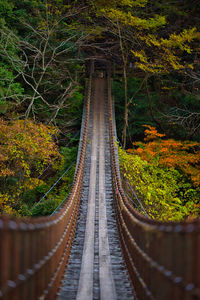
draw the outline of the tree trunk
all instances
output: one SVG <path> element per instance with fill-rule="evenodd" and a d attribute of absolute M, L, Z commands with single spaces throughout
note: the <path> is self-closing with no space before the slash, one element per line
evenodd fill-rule
<path fill-rule="evenodd" d="M 154 115 L 153 107 L 151 98 L 148 87 L 148 76 L 145 81 L 145 83 L 146 93 L 149 105 L 150 111 L 151 116 L 153 121 L 157 124 L 162 131 L 164 131 L 164 130 L 161 124 Z"/>
<path fill-rule="evenodd" d="M 123 71 L 124 81 L 124 125 L 122 135 L 123 148 L 124 147 L 125 149 L 126 145 L 127 134 L 128 120 L 128 105 L 127 88 L 127 78 L 126 67 L 126 63 L 124 63 Z"/>

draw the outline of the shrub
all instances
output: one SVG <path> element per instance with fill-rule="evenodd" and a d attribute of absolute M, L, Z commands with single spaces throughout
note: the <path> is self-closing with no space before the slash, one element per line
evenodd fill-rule
<path fill-rule="evenodd" d="M 10 122 L 0 119 L 0 178 L 1 186 L 0 190 L 1 194 L 0 203 L 0 211 L 4 213 L 14 214 L 18 212 L 24 196 L 26 196 L 26 201 L 28 203 L 27 196 L 30 198 L 30 202 L 34 201 L 34 192 L 31 192 L 37 187 L 44 185 L 44 181 L 38 178 L 49 162 L 54 164 L 53 158 L 57 157 L 62 158 L 58 151 L 58 147 L 53 140 L 53 135 L 57 135 L 57 130 L 51 126 L 46 126 L 40 123 L 36 124 L 28 119 L 25 125 L 25 122 L 21 120 Z"/>
<path fill-rule="evenodd" d="M 158 133 L 154 127 L 146 126 L 145 135 L 146 135 L 145 142 L 138 142 L 133 144 L 138 148 L 128 149 L 126 152 L 119 147 L 119 156 L 121 171 L 125 177 L 143 199 L 146 208 L 152 218 L 165 221 L 179 221 L 186 218 L 196 218 L 199 214 L 199 209 L 200 205 L 199 201 L 200 191 L 200 144 L 196 142 L 186 141 L 178 141 L 170 139 L 163 139 L 165 135 Z"/>

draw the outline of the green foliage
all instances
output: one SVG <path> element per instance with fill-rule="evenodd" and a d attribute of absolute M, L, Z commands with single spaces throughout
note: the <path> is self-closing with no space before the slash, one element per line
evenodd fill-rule
<path fill-rule="evenodd" d="M 18 38 L 9 31 L 9 29 L 3 26 L 0 30 L 0 55 L 1 59 L 0 66 L 0 113 L 5 114 L 8 109 L 13 109 L 17 105 L 18 105 L 23 98 L 24 93 L 24 89 L 18 79 L 18 72 L 22 71 L 23 66 L 20 63 L 19 53 L 18 48 L 19 43 Z"/>
<path fill-rule="evenodd" d="M 198 92 L 198 87 L 194 89 L 189 81 L 184 83 L 184 76 L 177 77 L 173 74 L 161 77 L 153 76 L 148 79 L 148 86 L 151 103 L 149 103 L 144 82 L 144 78 L 130 74 L 128 74 L 128 89 L 127 93 L 129 106 L 128 105 L 129 124 L 127 132 L 127 146 L 129 147 L 134 139 L 134 141 L 142 140 L 144 137 L 144 131 L 142 125 L 147 124 L 157 127 L 163 131 L 170 137 L 174 139 L 185 140 L 183 139 L 200 141 L 199 127 L 200 117 L 199 113 L 200 109 L 200 100 Z M 122 140 L 121 134 L 123 126 L 124 104 L 124 81 L 119 76 L 115 76 L 113 83 L 113 90 L 115 101 L 117 131 L 119 139 Z"/>
<path fill-rule="evenodd" d="M 8 0 L 0 0 L 0 27 L 4 26 L 6 23 L 6 19 L 10 17 L 11 17 L 13 9 L 14 6 L 12 2 Z"/>
<path fill-rule="evenodd" d="M 136 28 L 144 30 L 144 29 L 148 30 L 153 29 L 157 29 L 157 28 L 166 24 L 166 21 L 164 16 L 160 16 L 156 15 L 154 17 L 147 19 L 143 19 L 137 16 L 133 16 L 130 12 L 127 13 L 120 10 L 112 9 L 110 9 L 108 13 L 105 9 L 101 11 L 107 14 L 109 18 L 120 21 L 125 25 L 136 27 Z"/>
<path fill-rule="evenodd" d="M 69 167 L 72 163 L 76 161 L 77 153 L 77 146 L 72 146 L 74 147 L 62 147 L 60 148 L 60 152 L 64 159 L 63 167 L 65 168 Z"/>
<path fill-rule="evenodd" d="M 143 138 L 143 130 L 142 126 L 145 122 L 155 126 L 155 122 L 153 121 L 150 113 L 148 101 L 146 95 L 142 89 L 138 91 L 139 88 L 142 82 L 142 78 L 130 77 L 128 79 L 128 92 L 129 114 L 129 124 L 127 140 L 129 146 L 132 139 L 139 140 Z M 124 83 L 120 78 L 120 80 L 116 78 L 113 83 L 113 91 L 115 99 L 116 119 L 117 128 L 118 136 L 121 141 L 121 134 L 123 126 L 123 115 L 124 109 Z M 152 100 L 153 102 L 153 106 L 156 106 L 157 100 L 157 95 L 154 93 Z"/>
<path fill-rule="evenodd" d="M 42 0 L 32 1 L 34 0 L 22 1 L 14 0 L 0 2 L 0 17 L 4 18 L 4 23 L 0 29 L 0 56 L 2 61 L 0 67 L 0 110 L 4 114 L 8 111 L 12 114 L 16 114 L 25 115 L 26 118 L 31 116 L 47 123 L 53 123 L 63 127 L 63 120 L 69 118 L 70 127 L 80 125 L 79 117 L 82 104 L 82 99 L 80 79 L 83 71 L 82 64 L 79 53 L 79 42 L 85 36 L 78 28 L 72 29 L 69 24 L 74 22 L 73 15 L 77 13 L 70 5 L 66 5 L 63 1 L 57 1 L 46 3 Z M 72 102 L 76 102 L 72 108 L 70 108 Z"/>
<path fill-rule="evenodd" d="M 178 221 L 187 218 L 194 218 L 199 216 L 199 210 L 200 204 L 199 200 L 200 192 L 200 169 L 199 165 L 200 159 L 200 144 L 196 142 L 186 141 L 179 141 L 171 139 L 164 139 L 165 135 L 158 132 L 155 127 L 148 125 L 142 125 L 146 128 L 144 142 L 136 142 L 132 144 L 137 148 L 128 149 L 126 152 L 119 148 L 119 156 L 122 171 L 125 177 L 135 189 L 142 197 L 145 205 L 151 217 L 159 220 Z"/>
<path fill-rule="evenodd" d="M 59 202 L 55 199 L 47 199 L 49 200 L 44 201 L 33 207 L 32 211 L 32 215 L 33 217 L 40 216 L 46 216 L 51 214 L 56 208 L 59 204 Z"/>
<path fill-rule="evenodd" d="M 37 187 L 32 191 L 29 191 L 29 195 L 32 193 L 34 202 L 33 201 L 31 204 L 29 200 L 29 212 L 33 216 L 43 216 L 48 215 L 54 212 L 54 211 L 59 205 L 66 197 L 69 193 L 71 189 L 71 184 L 72 184 L 75 171 L 75 162 L 77 154 L 77 147 L 75 146 L 73 147 L 61 147 L 60 150 L 62 157 L 62 162 L 57 165 L 57 171 L 55 175 L 49 178 L 46 185 L 41 185 Z M 55 182 L 70 166 L 71 168 L 55 187 L 52 190 L 40 203 L 35 202 L 39 198 L 38 196 L 42 197 L 50 188 Z M 40 194 L 37 193 L 40 192 Z"/>
<path fill-rule="evenodd" d="M 18 104 L 20 101 L 20 100 L 23 96 L 23 94 L 24 90 L 20 84 L 20 83 L 15 81 L 15 77 L 13 73 L 9 70 L 11 66 L 1 63 L 0 64 L 0 112 L 5 113 L 6 113 L 7 109 L 3 109 L 3 112 L 1 107 L 7 107 L 12 106 L 12 100 L 17 102 Z"/>
<path fill-rule="evenodd" d="M 190 184 L 186 182 L 178 170 L 172 169 L 168 169 L 153 165 L 147 161 L 143 160 L 137 155 L 132 155 L 119 148 L 119 157 L 121 172 L 128 180 L 129 182 L 143 200 L 144 205 L 150 216 L 154 219 L 165 221 L 179 221 L 189 217 L 197 217 L 199 213 L 199 201 L 197 195 L 200 193 L 192 189 Z M 183 198 L 181 198 L 181 190 L 187 187 L 187 201 Z"/>

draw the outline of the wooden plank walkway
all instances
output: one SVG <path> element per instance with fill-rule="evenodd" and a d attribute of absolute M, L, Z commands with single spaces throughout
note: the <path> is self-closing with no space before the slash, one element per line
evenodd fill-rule
<path fill-rule="evenodd" d="M 85 174 L 84 178 L 86 186 L 83 190 L 83 198 L 80 210 L 80 224 L 78 221 L 78 226 L 70 259 L 58 297 L 59 300 L 69 299 L 84 300 L 100 299 L 103 300 L 128 299 L 133 299 L 133 293 L 129 281 L 126 269 L 122 257 L 115 220 L 113 204 L 109 149 L 109 125 L 108 106 L 106 94 L 106 80 L 102 78 L 95 78 L 91 107 L 89 136 L 87 154 L 87 160 L 85 164 Z"/>

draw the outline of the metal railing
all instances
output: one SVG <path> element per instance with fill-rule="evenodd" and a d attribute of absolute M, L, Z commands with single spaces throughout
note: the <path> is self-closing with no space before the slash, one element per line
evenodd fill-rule
<path fill-rule="evenodd" d="M 181 300 L 200 299 L 200 221 L 186 222 L 159 222 L 148 218 L 138 212 L 127 198 L 123 189 L 119 172 L 115 141 L 116 139 L 114 126 L 112 118 L 110 116 L 110 137 L 111 160 L 112 176 L 113 192 L 115 199 L 115 206 L 118 229 L 124 256 L 130 276 L 136 295 L 136 299 L 144 300 L 149 299 L 153 300 L 157 299 L 162 300 Z M 110 77 L 108 75 L 108 94 L 110 109 L 110 115 L 113 116 L 113 112 Z"/>
<path fill-rule="evenodd" d="M 0 298 L 7 299 L 23 300 L 48 299 L 55 299 L 59 284 L 68 260 L 74 234 L 76 227 L 77 217 L 81 195 L 81 191 L 86 151 L 88 124 L 90 105 L 92 76 L 90 76 L 87 89 L 87 96 L 85 102 L 85 119 L 78 163 L 71 192 L 62 208 L 52 216 L 28 219 L 26 218 L 20 219 L 3 216 L 0 217 Z"/>

